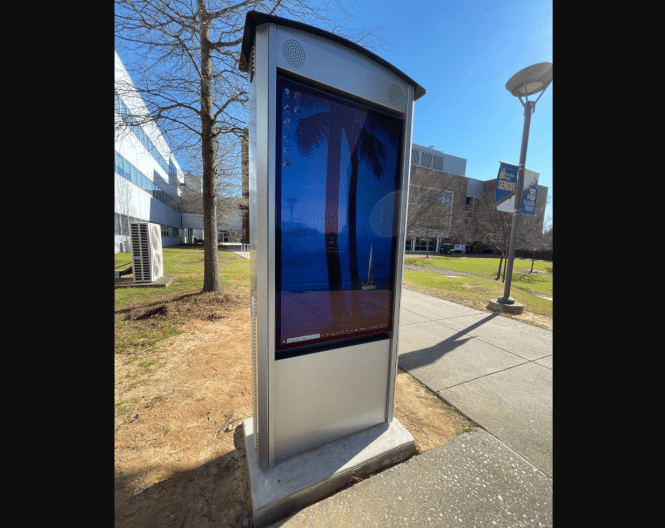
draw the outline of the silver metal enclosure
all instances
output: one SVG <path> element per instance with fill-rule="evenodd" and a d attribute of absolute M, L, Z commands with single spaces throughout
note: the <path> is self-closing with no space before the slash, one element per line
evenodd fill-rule
<path fill-rule="evenodd" d="M 281 18 L 250 11 L 247 15 L 240 66 L 249 76 L 249 196 L 251 316 L 252 320 L 252 361 L 254 372 L 254 437 L 260 466 L 265 469 L 295 454 L 383 422 L 391 423 L 393 416 L 406 211 L 408 196 L 413 102 L 426 91 L 390 64 L 357 45 L 316 28 Z M 401 167 L 401 191 L 398 204 L 399 212 L 394 268 L 395 272 L 392 305 L 392 328 L 387 338 L 358 344 L 348 343 L 339 347 L 329 346 L 323 351 L 276 359 L 275 311 L 276 237 L 275 213 L 276 105 L 277 75 L 283 73 L 332 93 L 399 118 L 402 124 Z"/>

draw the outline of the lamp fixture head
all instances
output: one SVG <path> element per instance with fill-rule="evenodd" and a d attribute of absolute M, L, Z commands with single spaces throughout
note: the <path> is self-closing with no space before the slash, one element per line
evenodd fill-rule
<path fill-rule="evenodd" d="M 517 97 L 528 96 L 545 90 L 552 81 L 553 75 L 553 64 L 550 62 L 541 62 L 522 69 L 511 77 L 506 84 L 506 88 L 513 96 Z"/>

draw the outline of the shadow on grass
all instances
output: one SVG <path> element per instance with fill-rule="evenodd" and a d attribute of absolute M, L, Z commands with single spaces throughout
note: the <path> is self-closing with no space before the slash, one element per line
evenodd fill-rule
<path fill-rule="evenodd" d="M 545 279 L 536 275 L 524 274 L 513 274 L 513 282 L 519 282 L 527 284 L 545 283 L 550 279 Z"/>
<path fill-rule="evenodd" d="M 141 303 L 141 307 L 144 308 L 157 307 L 161 305 L 165 305 L 172 304 L 185 299 L 191 297 L 201 294 L 202 293 L 199 291 L 182 294 L 182 295 L 168 299 L 164 299 L 160 297 L 153 301 L 153 302 Z M 129 317 L 129 313 L 133 311 L 136 307 L 131 305 L 128 307 L 121 308 L 115 310 L 114 314 L 122 314 L 126 315 L 126 318 Z M 168 296 L 168 293 L 164 294 Z"/>
<path fill-rule="evenodd" d="M 121 528 L 157 526 L 167 528 L 172 527 L 208 525 L 212 522 L 217 526 L 241 526 L 246 517 L 252 518 L 252 512 L 243 435 L 243 423 L 234 430 L 234 438 L 235 450 L 190 470 L 183 471 L 152 485 L 139 493 L 133 493 L 134 482 L 144 474 L 149 472 L 150 468 L 140 469 L 132 473 L 116 474 L 114 479 L 115 499 L 115 528 Z"/>
<path fill-rule="evenodd" d="M 195 250 L 203 250 L 204 248 L 203 243 L 198 243 L 196 244 L 179 244 L 170 246 L 166 246 L 163 248 L 164 250 L 169 249 Z M 227 248 L 224 244 L 229 244 L 234 245 L 234 243 L 218 243 L 218 251 L 224 251 L 233 252 Z M 241 245 L 238 242 L 237 245 Z"/>

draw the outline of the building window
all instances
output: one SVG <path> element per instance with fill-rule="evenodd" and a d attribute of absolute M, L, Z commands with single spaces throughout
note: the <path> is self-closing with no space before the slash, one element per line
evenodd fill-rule
<path fill-rule="evenodd" d="M 424 238 L 419 238 L 419 237 L 415 239 L 415 251 L 423 251 L 423 252 L 427 251 L 427 247 L 429 244 L 429 252 L 432 253 L 436 251 L 436 242 L 437 242 L 436 238 L 430 239 L 428 245 Z"/>
<path fill-rule="evenodd" d="M 443 172 L 443 159 L 441 156 L 433 155 L 432 158 L 432 167 L 433 169 L 438 171 Z"/>
<path fill-rule="evenodd" d="M 432 154 L 427 152 L 422 151 L 424 152 L 421 152 L 421 163 L 423 167 L 430 168 L 432 167 Z"/>
<path fill-rule="evenodd" d="M 129 127 L 153 158 L 159 165 L 163 169 L 165 173 L 170 175 L 171 165 L 175 171 L 174 165 L 166 162 L 150 139 L 137 122 L 133 115 L 130 114 L 125 104 L 119 96 L 117 92 L 115 92 L 115 106 L 116 112 L 120 117 Z"/>
<path fill-rule="evenodd" d="M 168 173 L 169 179 L 169 184 L 172 185 L 176 185 L 178 184 L 176 167 L 171 159 L 169 159 L 169 169 Z"/>
<path fill-rule="evenodd" d="M 121 176 L 143 190 L 147 192 L 152 196 L 180 213 L 181 209 L 177 200 L 172 197 L 165 192 L 140 171 L 125 159 L 116 151 L 116 172 Z"/>
<path fill-rule="evenodd" d="M 475 198 L 467 196 L 466 198 L 465 209 L 468 216 L 473 216 L 474 211 L 478 210 L 480 202 L 481 201 L 476 198 Z"/>

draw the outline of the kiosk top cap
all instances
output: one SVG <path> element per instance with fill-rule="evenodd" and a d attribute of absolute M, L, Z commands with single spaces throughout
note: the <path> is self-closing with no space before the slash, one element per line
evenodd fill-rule
<path fill-rule="evenodd" d="M 256 27 L 266 23 L 272 23 L 288 27 L 322 37 L 351 49 L 364 55 L 387 69 L 414 87 L 414 101 L 426 94 L 426 90 L 397 68 L 380 57 L 359 45 L 339 36 L 318 28 L 299 22 L 255 11 L 249 11 L 246 16 L 239 66 L 240 71 L 247 72 L 250 53 L 254 40 Z"/>

